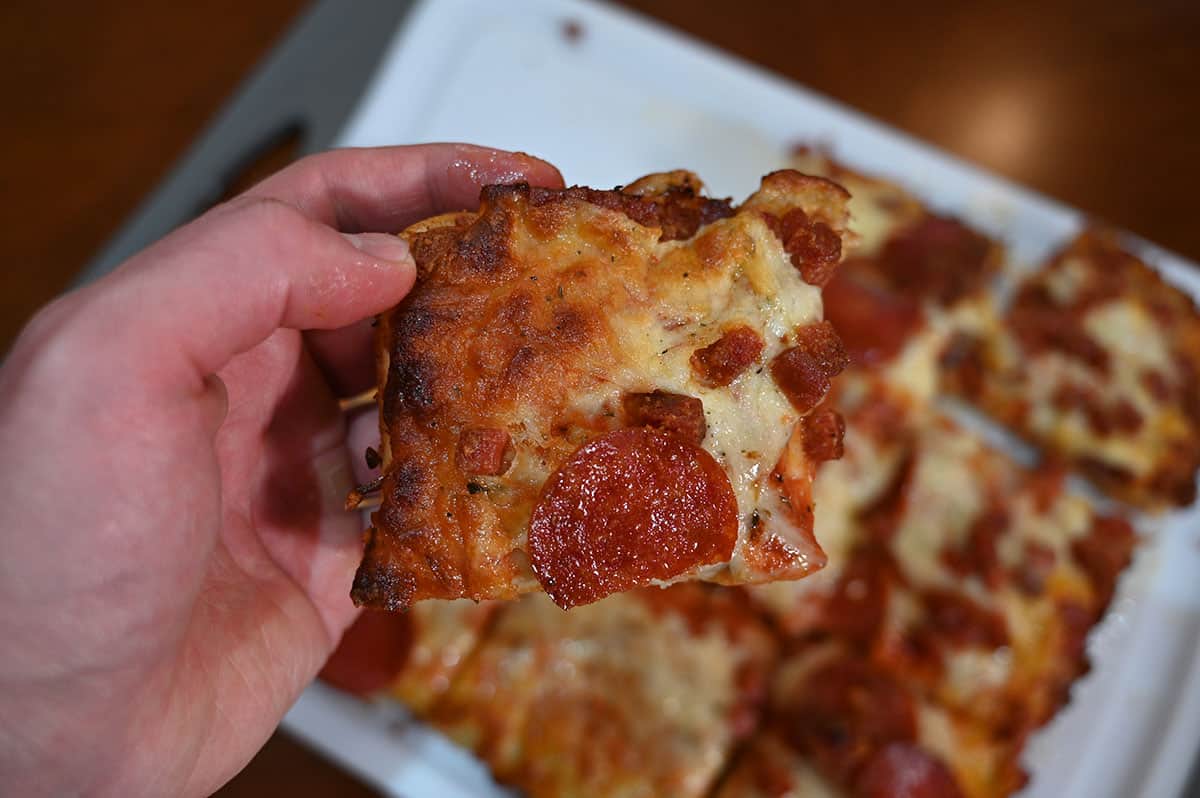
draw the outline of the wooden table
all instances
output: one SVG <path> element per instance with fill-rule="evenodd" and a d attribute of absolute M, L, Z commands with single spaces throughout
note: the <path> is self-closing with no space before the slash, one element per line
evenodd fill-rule
<path fill-rule="evenodd" d="M 863 3 L 783 3 L 761 0 L 704 4 L 690 0 L 626 0 L 629 5 L 890 123 L 932 143 L 1191 257 L 1200 260 L 1200 216 L 1194 206 L 1200 170 L 1200 5 L 1192 0 L 1160 0 L 1139 5 L 1103 0 L 1083 3 L 931 2 L 884 4 L 864 11 Z M 0 52 L 7 54 L 0 84 L 8 104 L 0 130 L 0 211 L 3 215 L 6 268 L 0 320 L 0 348 L 7 346 L 27 316 L 63 288 L 166 170 L 304 6 L 303 0 L 214 0 L 201 4 L 136 2 L 53 3 L 11 0 L 0 7 Z M 363 796 L 375 794 L 279 734 L 221 795 Z"/>

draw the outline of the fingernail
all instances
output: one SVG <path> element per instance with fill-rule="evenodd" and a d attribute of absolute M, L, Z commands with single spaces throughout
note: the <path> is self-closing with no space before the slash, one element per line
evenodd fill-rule
<path fill-rule="evenodd" d="M 356 248 L 376 258 L 392 261 L 407 261 L 411 260 L 409 248 L 406 242 L 399 236 L 381 233 L 364 233 L 360 234 L 346 234 L 345 238 Z"/>

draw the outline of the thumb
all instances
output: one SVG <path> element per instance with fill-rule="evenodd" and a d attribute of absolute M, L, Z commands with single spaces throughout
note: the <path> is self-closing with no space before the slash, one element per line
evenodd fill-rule
<path fill-rule="evenodd" d="M 102 348 L 145 386 L 174 391 L 202 386 L 206 377 L 219 371 L 236 355 L 258 345 L 279 328 L 336 330 L 393 306 L 412 288 L 416 269 L 405 240 L 382 233 L 342 234 L 283 202 L 269 199 L 240 199 L 217 208 L 147 249 L 97 285 L 92 308 L 100 328 L 97 339 L 108 343 Z"/>
<path fill-rule="evenodd" d="M 359 250 L 371 256 L 384 260 L 394 261 L 398 263 L 407 263 L 411 261 L 409 249 L 407 242 L 398 236 L 384 233 L 360 233 L 356 234 L 344 234 L 343 237 Z"/>

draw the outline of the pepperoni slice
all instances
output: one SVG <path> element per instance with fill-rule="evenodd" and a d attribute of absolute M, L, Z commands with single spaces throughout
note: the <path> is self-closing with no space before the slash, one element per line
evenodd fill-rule
<path fill-rule="evenodd" d="M 923 748 L 909 743 L 898 742 L 888 744 L 874 753 L 866 763 L 855 779 L 853 792 L 856 798 L 962 798 L 963 794 L 952 773 L 942 760 Z"/>
<path fill-rule="evenodd" d="M 626 424 L 633 427 L 643 426 L 652 427 L 674 435 L 690 443 L 699 444 L 706 436 L 707 426 L 701 400 L 695 397 L 661 391 L 656 391 L 649 393 L 630 393 L 623 396 L 622 403 Z"/>
<path fill-rule="evenodd" d="M 742 325 L 728 330 L 722 337 L 712 344 L 694 351 L 690 359 L 691 367 L 701 381 L 711 387 L 721 387 L 729 385 L 738 376 L 751 365 L 758 361 L 764 347 L 764 342 L 755 329 Z"/>
<path fill-rule="evenodd" d="M 799 412 L 806 413 L 820 403 L 830 388 L 832 379 L 849 365 L 849 360 L 842 343 L 831 324 L 826 320 L 797 329 L 797 344 L 776 356 L 771 364 L 771 373 L 776 383 L 792 404 Z"/>
<path fill-rule="evenodd" d="M 845 345 L 851 361 L 860 366 L 873 367 L 889 361 L 897 355 L 910 336 L 923 325 L 923 315 L 916 301 L 909 297 L 885 291 L 856 277 L 851 269 L 843 267 L 826 287 L 823 294 L 825 316 L 834 326 Z"/>
<path fill-rule="evenodd" d="M 456 459 L 457 465 L 464 473 L 472 475 L 498 475 L 506 471 L 511 462 L 512 449 L 509 434 L 505 430 L 493 428 L 467 428 L 460 436 Z"/>
<path fill-rule="evenodd" d="M 546 593 L 563 609 L 592 602 L 611 594 L 659 580 L 667 580 L 701 566 L 726 561 L 731 556 L 738 532 L 737 502 L 727 474 L 708 452 L 673 435 L 644 427 L 613 430 L 582 445 L 547 481 L 529 522 L 528 546 L 532 567 Z"/>
<path fill-rule="evenodd" d="M 332 686 L 357 695 L 366 696 L 389 687 L 405 666 L 413 638 L 412 617 L 406 613 L 397 613 L 366 609 L 345 632 L 339 644 L 320 672 L 319 678 Z"/>

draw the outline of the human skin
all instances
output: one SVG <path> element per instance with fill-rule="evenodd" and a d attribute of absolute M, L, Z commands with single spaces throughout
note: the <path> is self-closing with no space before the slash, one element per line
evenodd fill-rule
<path fill-rule="evenodd" d="M 361 549 L 361 520 L 342 508 L 353 477 L 346 422 L 336 399 L 367 389 L 373 381 L 367 318 L 397 303 L 413 285 L 415 266 L 403 241 L 388 234 L 435 213 L 475 207 L 482 184 L 521 181 L 560 187 L 560 173 L 532 157 L 459 144 L 336 151 L 304 159 L 162 239 L 106 277 L 51 302 L 23 331 L 0 370 L 0 785 L 11 795 L 208 795 L 240 770 L 262 745 L 357 614 L 348 594 Z"/>

